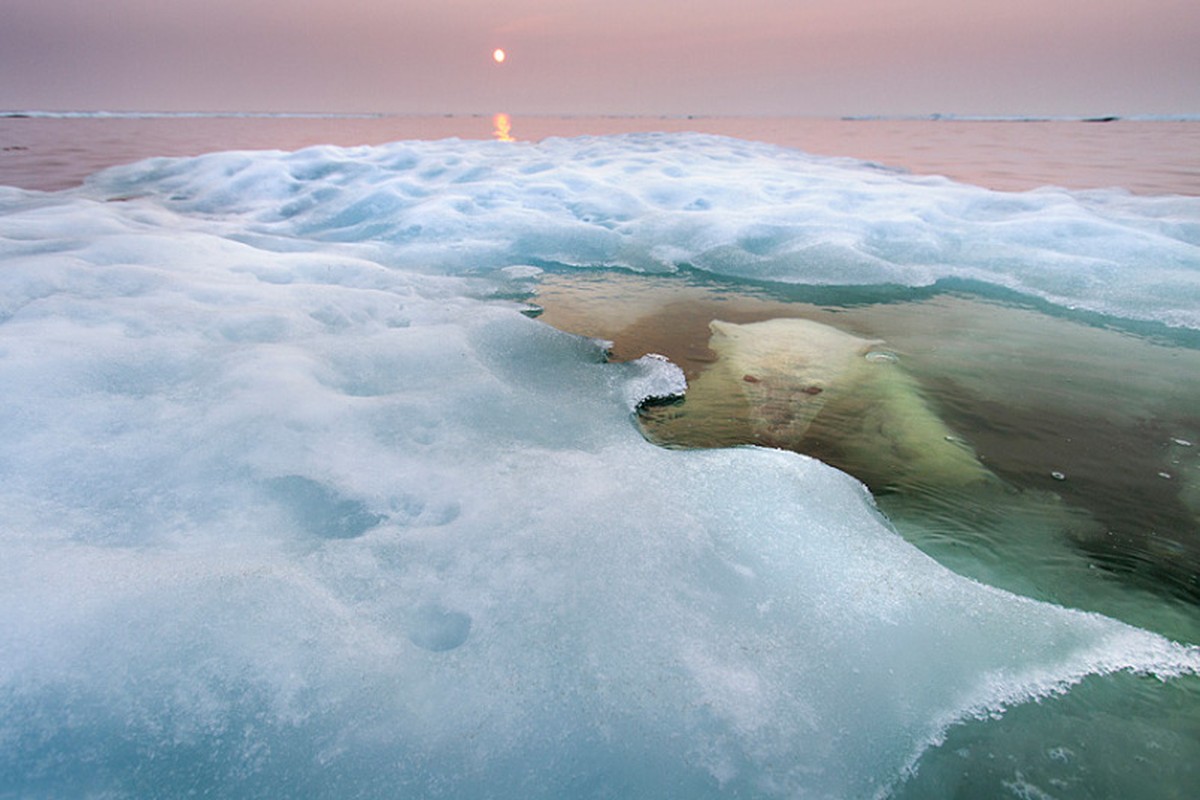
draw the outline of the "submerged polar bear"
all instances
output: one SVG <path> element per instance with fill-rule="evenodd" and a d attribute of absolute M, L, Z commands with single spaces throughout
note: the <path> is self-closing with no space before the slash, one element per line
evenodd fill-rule
<path fill-rule="evenodd" d="M 876 489 L 899 485 L 930 484 L 959 486 L 996 481 L 967 445 L 960 441 L 924 400 L 915 381 L 899 365 L 897 356 L 885 349 L 882 341 L 862 338 L 811 320 L 783 318 L 745 324 L 711 321 L 709 347 L 717 356 L 715 363 L 692 382 L 680 413 L 665 414 L 653 423 L 655 438 L 672 439 L 681 444 L 693 444 L 698 415 L 719 421 L 727 445 L 737 440 L 808 453 L 840 466 Z"/>

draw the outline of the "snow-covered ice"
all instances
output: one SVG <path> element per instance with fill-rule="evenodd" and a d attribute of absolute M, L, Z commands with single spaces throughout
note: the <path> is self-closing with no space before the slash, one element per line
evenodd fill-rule
<path fill-rule="evenodd" d="M 205 791 L 221 796 L 454 797 L 674 796 L 861 797 L 883 794 L 952 723 L 1063 689 L 1089 675 L 1125 670 L 1168 676 L 1200 672 L 1200 651 L 1102 617 L 1023 599 L 954 575 L 896 536 L 856 481 L 807 457 L 762 448 L 677 452 L 646 443 L 631 418 L 638 401 L 683 390 L 682 373 L 660 358 L 608 364 L 603 343 L 571 336 L 524 316 L 511 288 L 552 264 L 668 270 L 682 263 L 730 275 L 796 282 L 921 284 L 950 277 L 984 281 L 1099 312 L 1198 327 L 1200 200 L 1054 191 L 1008 195 L 709 136 L 632 136 L 520 145 L 455 141 L 154 160 L 101 173 L 80 190 L 51 194 L 0 189 L 0 795 L 137 796 Z"/>

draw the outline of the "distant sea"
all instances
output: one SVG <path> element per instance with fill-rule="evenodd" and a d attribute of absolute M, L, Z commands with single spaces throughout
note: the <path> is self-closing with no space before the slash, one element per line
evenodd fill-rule
<path fill-rule="evenodd" d="M 218 150 L 298 149 L 316 144 L 375 145 L 393 141 L 456 138 L 480 140 L 507 135 L 518 141 L 650 131 L 708 133 L 776 144 L 821 155 L 850 157 L 1001 190 L 1022 190 L 1051 185 L 1074 189 L 1121 187 L 1135 193 L 1200 195 L 1200 118 L 1086 120 L 1029 118 L 864 118 L 760 117 L 524 116 L 501 114 L 449 115 L 156 114 L 101 112 L 9 112 L 0 112 L 0 184 L 46 190 L 67 188 L 99 169 L 152 156 L 188 156 Z"/>

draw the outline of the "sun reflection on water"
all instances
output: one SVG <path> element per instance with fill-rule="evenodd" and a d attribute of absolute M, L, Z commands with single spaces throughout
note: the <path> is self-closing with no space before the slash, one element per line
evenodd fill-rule
<path fill-rule="evenodd" d="M 509 142 L 517 140 L 511 135 L 512 126 L 510 117 L 507 113 L 499 112 L 494 115 L 492 119 L 494 129 L 493 134 L 496 139 Z"/>

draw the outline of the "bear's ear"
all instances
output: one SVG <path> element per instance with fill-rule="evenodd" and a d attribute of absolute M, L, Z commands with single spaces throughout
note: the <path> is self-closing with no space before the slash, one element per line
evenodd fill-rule
<path fill-rule="evenodd" d="M 730 324 L 719 320 L 714 320 L 709 323 L 710 332 L 714 336 L 720 336 L 728 338 L 730 335 Z"/>

